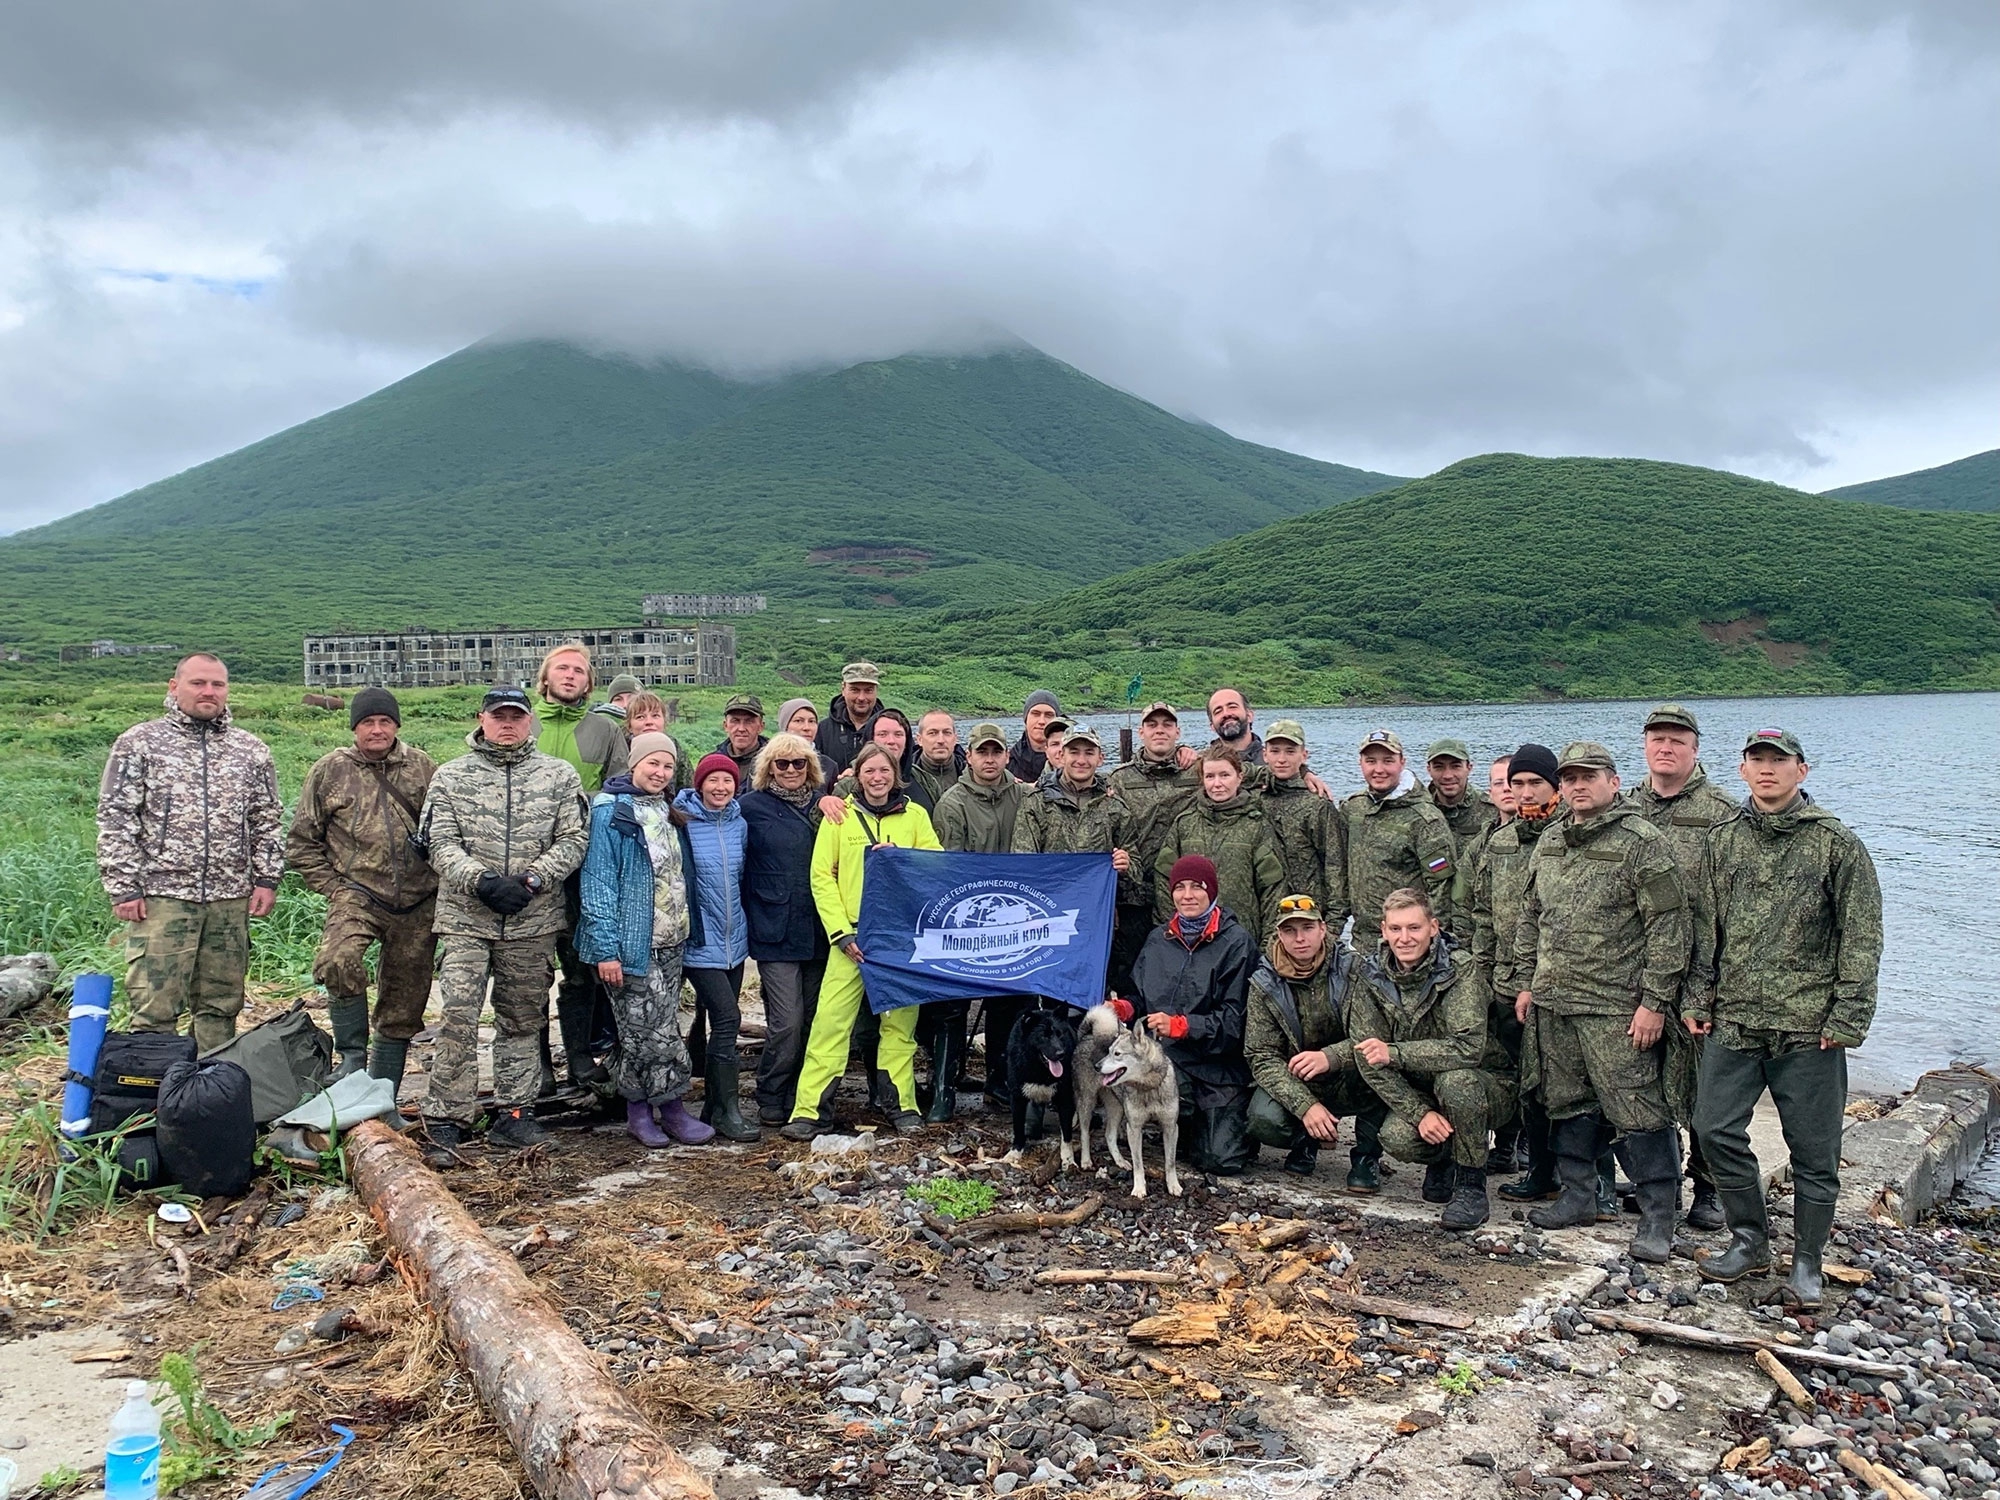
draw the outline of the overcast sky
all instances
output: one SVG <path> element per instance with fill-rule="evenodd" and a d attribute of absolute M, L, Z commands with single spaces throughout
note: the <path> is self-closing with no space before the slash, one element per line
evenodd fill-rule
<path fill-rule="evenodd" d="M 480 337 L 509 332 L 560 335 L 747 372 L 953 346 L 998 327 L 1163 406 L 1259 440 L 1366 467 L 1416 474 L 1483 450 L 1639 455 L 1723 466 L 1817 489 L 1950 460 L 2000 443 L 2000 14 L 1989 0 L 1631 3 L 982 0 L 426 1 L 79 0 L 0 13 L 0 531 L 84 507 L 352 399 Z"/>

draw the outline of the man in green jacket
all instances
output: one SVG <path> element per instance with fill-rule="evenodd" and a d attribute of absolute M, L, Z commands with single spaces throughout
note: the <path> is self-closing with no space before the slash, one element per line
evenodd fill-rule
<path fill-rule="evenodd" d="M 1471 760 L 1469 748 L 1462 739 L 1446 738 L 1432 743 L 1425 754 L 1430 779 L 1426 791 L 1451 828 L 1461 859 L 1468 853 L 1473 843 L 1501 822 L 1500 813 L 1485 793 L 1471 785 Z"/>
<path fill-rule="evenodd" d="M 1425 1163 L 1424 1200 L 1445 1205 L 1440 1222 L 1446 1230 L 1466 1231 L 1486 1222 L 1490 1214 L 1485 1169 L 1490 1131 L 1515 1111 L 1515 1088 L 1507 1053 L 1488 1033 L 1488 1003 L 1469 963 L 1456 962 L 1423 891 L 1403 888 L 1387 897 L 1378 953 L 1363 958 L 1360 979 L 1350 991 L 1348 1026 L 1361 1075 L 1391 1111 L 1380 1132 L 1384 1148 L 1399 1160 Z"/>
<path fill-rule="evenodd" d="M 1312 1176 L 1321 1145 L 1337 1142 L 1339 1116 L 1353 1116 L 1356 1122 L 1347 1185 L 1352 1193 L 1379 1191 L 1380 1128 L 1388 1109 L 1359 1073 L 1347 1027 L 1347 991 L 1355 970 L 1354 954 L 1335 943 L 1315 898 L 1301 892 L 1280 900 L 1277 931 L 1250 983 L 1243 1050 L 1255 1084 L 1248 1112 L 1248 1134 L 1260 1144 L 1286 1150 L 1285 1171 Z"/>
<path fill-rule="evenodd" d="M 1399 737 L 1387 729 L 1372 730 L 1360 744 L 1359 759 L 1365 789 L 1345 799 L 1338 807 L 1338 835 L 1345 859 L 1345 909 L 1331 909 L 1330 921 L 1337 931 L 1351 913 L 1357 941 L 1364 946 L 1380 926 L 1383 901 L 1390 892 L 1405 887 L 1425 889 L 1440 920 L 1462 940 L 1470 934 L 1457 934 L 1450 893 L 1456 861 L 1455 838 L 1447 821 L 1406 766 L 1405 753 Z"/>
<path fill-rule="evenodd" d="M 1846 1050 L 1863 1044 L 1874 1016 L 1883 933 L 1882 898 L 1872 860 L 1858 837 L 1811 801 L 1801 786 L 1810 770 L 1797 737 L 1777 727 L 1749 734 L 1740 766 L 1750 797 L 1734 816 L 1709 831 L 1696 905 L 1695 955 L 1687 986 L 1686 1028 L 1705 1037 L 1695 1129 L 1713 1171 L 1732 1238 L 1729 1247 L 1701 1264 L 1702 1276 L 1726 1283 L 1770 1266 L 1764 1191 L 1747 1130 L 1756 1101 L 1768 1087 L 1779 1113 L 1795 1179 L 1794 1246 L 1787 1293 L 1802 1309 L 1815 1308 L 1822 1298 L 1822 1250 L 1834 1218 L 1847 1087 Z"/>
<path fill-rule="evenodd" d="M 1297 720 L 1276 720 L 1265 733 L 1265 779 L 1253 791 L 1261 797 L 1271 835 L 1285 873 L 1286 890 L 1313 896 L 1321 911 L 1345 909 L 1345 858 L 1339 844 L 1339 819 L 1334 803 L 1308 784 L 1306 766 L 1308 753 L 1303 728 Z"/>
<path fill-rule="evenodd" d="M 1613 756 L 1602 744 L 1574 741 L 1557 760 L 1568 815 L 1561 827 L 1543 835 L 1532 854 L 1515 939 L 1516 963 L 1531 976 L 1517 996 L 1517 1020 L 1533 1025 L 1538 1076 L 1522 1080 L 1525 1087 L 1539 1087 L 1549 1116 L 1562 1187 L 1557 1200 L 1528 1212 L 1538 1228 L 1563 1228 L 1596 1221 L 1596 1163 L 1600 1119 L 1618 1133 L 1617 1150 L 1637 1191 L 1642 1222 L 1629 1251 L 1635 1259 L 1664 1264 L 1671 1252 L 1680 1153 L 1662 1078 L 1663 1033 L 1674 1014 L 1693 938 L 1684 890 L 1666 842 L 1622 795 Z"/>
<path fill-rule="evenodd" d="M 1012 850 L 1016 854 L 1069 853 L 1111 853 L 1122 889 L 1134 878 L 1129 822 L 1122 798 L 1098 775 L 1104 756 L 1098 732 L 1087 725 L 1070 728 L 1059 753 L 1060 775 L 1031 787 L 1017 814 Z"/>
<path fill-rule="evenodd" d="M 1195 751 L 1181 743 L 1179 715 L 1171 705 L 1162 701 L 1149 704 L 1140 720 L 1136 757 L 1111 772 L 1107 782 L 1123 803 L 1128 819 L 1127 834 L 1135 865 L 1144 872 L 1153 871 L 1176 818 L 1192 805 L 1200 790 L 1200 774 L 1194 765 Z M 1110 986 L 1115 994 L 1130 995 L 1132 963 L 1155 923 L 1150 881 L 1136 899 L 1128 899 L 1121 887 L 1110 970 Z"/>
<path fill-rule="evenodd" d="M 1691 901 L 1698 885 L 1708 830 L 1737 813 L 1737 803 L 1709 780 L 1699 761 L 1699 725 L 1694 713 L 1678 703 L 1662 703 L 1651 710 L 1641 725 L 1648 773 L 1631 795 L 1635 807 L 1665 837 Z M 1678 1124 L 1689 1128 L 1688 1174 L 1694 1187 L 1687 1220 L 1690 1227 L 1708 1232 L 1723 1227 L 1724 1217 L 1698 1139 L 1690 1127 L 1696 1106 L 1701 1039 L 1681 1027 L 1668 1027 L 1669 1099 L 1675 1104 Z"/>

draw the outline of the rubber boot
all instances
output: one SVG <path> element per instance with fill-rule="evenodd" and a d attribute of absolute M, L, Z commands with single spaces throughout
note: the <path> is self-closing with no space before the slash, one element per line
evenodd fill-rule
<path fill-rule="evenodd" d="M 832 1130 L 836 1122 L 833 1107 L 839 1082 L 837 1078 L 825 1087 L 814 1114 L 796 1116 L 787 1122 L 778 1133 L 785 1139 L 795 1141 L 810 1141 L 822 1132 Z"/>
<path fill-rule="evenodd" d="M 716 1132 L 712 1127 L 687 1112 L 684 1100 L 677 1099 L 654 1107 L 655 1116 L 660 1127 L 673 1141 L 683 1145 L 699 1145 L 712 1140 Z"/>
<path fill-rule="evenodd" d="M 932 1097 L 930 1106 L 923 1118 L 928 1123 L 945 1123 L 954 1119 L 956 1104 L 956 1086 L 966 1044 L 966 1018 L 962 1011 L 939 1021 L 932 1039 Z"/>
<path fill-rule="evenodd" d="M 1598 1122 L 1594 1115 L 1583 1115 L 1551 1123 L 1551 1141 L 1555 1156 L 1560 1189 L 1556 1201 L 1530 1209 L 1526 1218 L 1538 1229 L 1556 1229 L 1576 1227 L 1596 1222 L 1598 1207 L 1598 1179 L 1595 1157 Z"/>
<path fill-rule="evenodd" d="M 1520 1125 L 1517 1117 L 1496 1129 L 1484 1170 L 1489 1173 L 1512 1173 L 1520 1165 L 1519 1152 L 1523 1143 Z"/>
<path fill-rule="evenodd" d="M 1607 1148 L 1597 1157 L 1595 1166 L 1596 1178 L 1595 1188 L 1596 1199 L 1595 1222 L 1614 1223 L 1620 1219 L 1622 1211 L 1620 1196 L 1617 1187 L 1615 1153 Z"/>
<path fill-rule="evenodd" d="M 1557 1190 L 1555 1158 L 1549 1141 L 1549 1122 L 1538 1104 L 1525 1100 L 1522 1105 L 1520 1140 L 1527 1157 L 1527 1173 L 1517 1181 L 1503 1185 L 1497 1191 L 1500 1196 L 1515 1202 L 1540 1202 L 1553 1198 Z"/>
<path fill-rule="evenodd" d="M 405 1071 L 409 1044 L 407 1040 L 386 1038 L 378 1035 L 373 1040 L 368 1069 L 372 1077 L 389 1080 L 399 1095 Z"/>
<path fill-rule="evenodd" d="M 369 1032 L 368 1002 L 365 996 L 328 997 L 327 1008 L 332 1039 L 339 1059 L 329 1078 L 329 1083 L 366 1069 Z"/>
<path fill-rule="evenodd" d="M 1434 1204 L 1448 1203 L 1454 1195 L 1455 1171 L 1453 1163 L 1448 1159 L 1441 1163 L 1426 1165 L 1421 1192 L 1423 1201 Z"/>
<path fill-rule="evenodd" d="M 1486 1223 L 1491 1214 L 1487 1190 L 1487 1174 L 1484 1168 L 1461 1166 L 1455 1168 L 1452 1195 L 1440 1218 L 1440 1226 L 1447 1231 L 1458 1232 L 1468 1231 Z"/>
<path fill-rule="evenodd" d="M 550 1029 L 546 1020 L 539 1037 L 540 1061 L 540 1074 L 537 1096 L 539 1100 L 553 1098 L 559 1091 L 559 1083 L 554 1069 Z"/>
<path fill-rule="evenodd" d="M 1380 1154 L 1367 1154 L 1357 1149 L 1350 1152 L 1350 1167 L 1346 1181 L 1346 1192 L 1359 1195 L 1372 1195 L 1380 1191 Z"/>
<path fill-rule="evenodd" d="M 871 1073 L 871 1098 L 879 1097 L 882 1102 L 876 1106 L 892 1130 L 901 1133 L 920 1131 L 924 1123 L 923 1114 L 913 1109 L 904 1109 L 901 1104 L 899 1091 L 891 1075 L 885 1070 L 877 1068 Z"/>
<path fill-rule="evenodd" d="M 1815 1310 L 1821 1306 L 1823 1291 L 1822 1253 L 1835 1217 L 1835 1205 L 1794 1199 L 1794 1244 L 1791 1269 L 1782 1290 L 1787 1305 L 1805 1311 Z"/>
<path fill-rule="evenodd" d="M 1764 1189 L 1759 1185 L 1743 1189 L 1717 1189 L 1717 1195 L 1731 1234 L 1730 1244 L 1719 1253 L 1705 1257 L 1697 1263 L 1701 1279 L 1726 1284 L 1740 1280 L 1749 1275 L 1767 1273 L 1771 1268 L 1767 1210 Z"/>
<path fill-rule="evenodd" d="M 1295 1132 L 1290 1148 L 1283 1164 L 1283 1170 L 1294 1175 L 1311 1176 L 1315 1174 L 1320 1143 L 1302 1128 Z"/>
<path fill-rule="evenodd" d="M 745 1121 L 741 1115 L 739 1096 L 740 1073 L 738 1064 L 711 1061 L 706 1070 L 704 1100 L 701 1116 L 703 1122 L 713 1126 L 716 1132 L 733 1141 L 743 1142 L 756 1141 L 762 1137 L 758 1126 Z"/>
<path fill-rule="evenodd" d="M 672 1139 L 663 1131 L 655 1120 L 653 1106 L 645 1101 L 628 1101 L 626 1109 L 626 1128 L 629 1135 L 647 1149 L 663 1149 L 673 1145 Z"/>
<path fill-rule="evenodd" d="M 1628 1251 L 1633 1259 L 1652 1264 L 1665 1264 L 1671 1256 L 1680 1177 L 1680 1156 L 1678 1136 L 1671 1128 L 1628 1134 L 1621 1143 L 1628 1173 L 1633 1179 L 1641 1220 Z"/>
<path fill-rule="evenodd" d="M 580 995 L 558 993 L 556 1009 L 565 1053 L 568 1081 L 573 1085 L 600 1091 L 609 1087 L 611 1081 L 607 1069 L 592 1056 L 591 1045 L 594 1027 L 596 997 L 593 991 Z"/>

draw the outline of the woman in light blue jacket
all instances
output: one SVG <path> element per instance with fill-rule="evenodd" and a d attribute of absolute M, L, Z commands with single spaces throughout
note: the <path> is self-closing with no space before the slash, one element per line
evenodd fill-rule
<path fill-rule="evenodd" d="M 743 1120 L 738 1097 L 739 1073 L 737 1046 L 740 1024 L 739 998 L 748 951 L 748 927 L 741 890 L 749 828 L 737 802 L 741 771 L 731 757 L 713 752 L 697 765 L 693 787 L 678 794 L 673 805 L 686 819 L 695 868 L 702 927 L 702 941 L 689 943 L 683 970 L 696 995 L 697 1009 L 689 1040 L 690 1050 L 706 1079 L 701 1118 L 730 1140 L 753 1141 L 761 1136 L 757 1126 Z"/>

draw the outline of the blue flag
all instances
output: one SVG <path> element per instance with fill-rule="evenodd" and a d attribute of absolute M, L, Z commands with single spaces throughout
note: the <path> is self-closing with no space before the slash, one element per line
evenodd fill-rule
<path fill-rule="evenodd" d="M 883 848 L 868 849 L 857 937 L 864 957 L 861 970 L 870 1007 L 876 1014 L 929 1001 L 971 999 L 1004 994 L 1046 995 L 1085 1009 L 1103 1001 L 1115 910 L 1116 877 L 1109 854 L 1049 855 L 991 855 Z"/>

